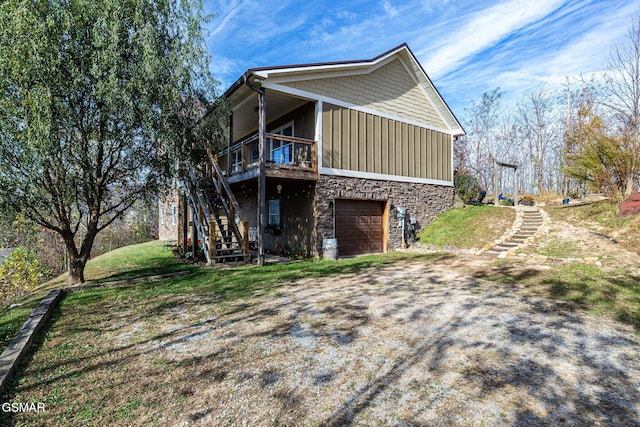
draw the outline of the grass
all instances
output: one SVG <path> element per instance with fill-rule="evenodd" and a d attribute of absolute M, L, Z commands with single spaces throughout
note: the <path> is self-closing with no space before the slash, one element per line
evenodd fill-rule
<path fill-rule="evenodd" d="M 480 248 L 498 238 L 511 227 L 515 218 L 515 210 L 491 206 L 467 206 L 463 208 L 449 210 L 442 213 L 424 229 L 420 236 L 420 243 L 430 244 L 440 247 L 450 245 L 465 249 Z"/>
<path fill-rule="evenodd" d="M 0 345 L 3 350 L 15 336 L 20 327 L 25 323 L 29 316 L 41 300 L 39 293 L 38 296 L 23 300 L 21 306 L 5 310 L 0 316 Z"/>
<path fill-rule="evenodd" d="M 94 283 L 135 278 L 167 273 L 183 270 L 194 270 L 193 266 L 185 264 L 175 258 L 164 244 L 158 240 L 115 250 L 90 260 L 87 264 L 85 271 L 85 277 L 88 283 Z M 5 348 L 9 342 L 16 334 L 33 310 L 50 290 L 58 288 L 64 288 L 67 284 L 67 274 L 64 274 L 32 290 L 17 302 L 18 306 L 4 311 L 0 315 L 0 348 Z"/>
<path fill-rule="evenodd" d="M 114 250 L 88 261 L 85 271 L 85 278 L 87 282 L 96 283 L 150 276 L 184 270 L 194 269 L 191 265 L 186 265 L 172 255 L 168 247 L 161 241 L 152 241 Z M 43 288 L 65 287 L 68 277 L 66 273 L 44 284 Z"/>
<path fill-rule="evenodd" d="M 577 243 L 572 241 L 563 241 L 555 240 L 546 245 L 538 250 L 539 255 L 541 255 L 556 258 L 571 258 L 576 256 L 576 254 L 580 253 L 580 249 Z"/>
<path fill-rule="evenodd" d="M 507 285 L 520 287 L 535 295 L 570 304 L 574 308 L 579 308 L 595 315 L 607 317 L 633 326 L 640 333 L 640 275 L 621 268 L 613 270 L 582 262 L 562 262 L 545 269 L 537 269 L 521 261 L 507 260 L 497 260 L 491 268 L 474 272 L 474 276 L 480 278 Z"/>

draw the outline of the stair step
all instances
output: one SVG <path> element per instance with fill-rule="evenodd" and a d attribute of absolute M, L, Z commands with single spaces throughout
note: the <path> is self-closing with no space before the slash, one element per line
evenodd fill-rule
<path fill-rule="evenodd" d="M 234 254 L 222 255 L 213 257 L 211 258 L 217 262 L 227 262 L 242 261 L 246 261 L 249 255 L 245 255 L 241 253 L 242 254 Z"/>
<path fill-rule="evenodd" d="M 491 257 L 495 257 L 497 256 L 501 253 L 500 251 L 488 250 L 483 252 L 480 254 L 483 256 Z"/>

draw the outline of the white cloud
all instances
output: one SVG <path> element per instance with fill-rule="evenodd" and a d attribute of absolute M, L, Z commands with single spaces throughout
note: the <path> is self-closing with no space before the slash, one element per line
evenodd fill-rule
<path fill-rule="evenodd" d="M 398 9 L 391 5 L 391 3 L 387 0 L 383 1 L 383 7 L 387 15 L 391 18 L 395 18 L 398 14 Z"/>
<path fill-rule="evenodd" d="M 247 1 L 238 2 L 237 0 L 233 0 L 225 9 L 224 14 L 220 23 L 214 28 L 210 31 L 209 37 L 213 37 L 223 31 L 228 25 L 245 6 L 250 3 Z M 214 25 L 218 20 L 218 19 L 214 20 Z"/>
<path fill-rule="evenodd" d="M 520 0 L 512 0 L 488 8 L 476 13 L 458 30 L 452 29 L 450 35 L 452 42 L 444 44 L 434 54 L 430 55 L 429 60 L 424 64 L 427 71 L 434 76 L 441 75 L 454 68 L 470 56 L 480 52 L 496 44 L 517 30 L 544 17 L 555 9 L 560 4 L 562 0 L 553 0 L 530 2 L 524 3 Z M 424 56 L 425 52 L 418 52 L 418 56 Z"/>

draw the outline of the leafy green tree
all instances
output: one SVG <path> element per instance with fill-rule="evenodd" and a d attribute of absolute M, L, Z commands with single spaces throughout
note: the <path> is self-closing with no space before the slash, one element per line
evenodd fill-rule
<path fill-rule="evenodd" d="M 565 170 L 567 174 L 585 183 L 593 190 L 600 191 L 620 201 L 630 193 L 629 185 L 636 173 L 638 154 L 634 148 L 636 141 L 632 134 L 619 129 L 614 132 L 609 130 L 601 115 L 596 111 L 593 98 L 586 94 L 579 106 L 577 118 L 565 135 L 567 149 Z"/>
<path fill-rule="evenodd" d="M 0 199 L 7 201 L 18 211 L 61 236 L 66 246 L 70 284 L 84 283 L 84 269 L 97 233 L 119 218 L 138 200 L 149 197 L 161 188 L 175 169 L 175 160 L 184 157 L 194 144 L 213 132 L 207 126 L 219 126 L 215 119 L 204 125 L 196 125 L 204 110 L 214 102 L 217 84 L 209 70 L 209 58 L 201 28 L 207 18 L 202 15 L 202 3 L 197 0 L 13 0 L 0 3 Z"/>
<path fill-rule="evenodd" d="M 627 196 L 637 189 L 640 182 L 640 30 L 640 13 L 636 13 L 631 19 L 631 25 L 625 38 L 612 49 L 608 68 L 605 74 L 605 81 L 604 90 L 606 97 L 602 102 L 612 113 L 617 123 L 617 137 L 608 145 L 613 145 L 615 150 L 625 150 L 624 158 L 626 174 L 623 178 L 628 181 L 623 195 Z"/>

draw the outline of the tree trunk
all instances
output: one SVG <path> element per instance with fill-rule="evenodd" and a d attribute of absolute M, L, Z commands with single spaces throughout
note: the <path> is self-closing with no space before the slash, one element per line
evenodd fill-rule
<path fill-rule="evenodd" d="M 87 258 L 81 256 L 77 257 L 73 257 L 69 256 L 69 269 L 68 284 L 71 286 L 81 284 L 85 282 L 84 273 L 85 265 L 86 267 Z"/>

